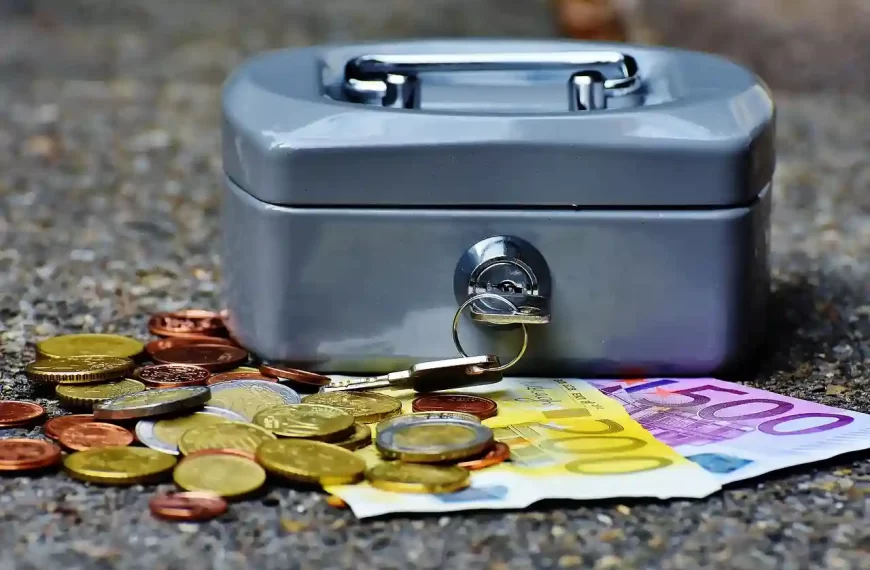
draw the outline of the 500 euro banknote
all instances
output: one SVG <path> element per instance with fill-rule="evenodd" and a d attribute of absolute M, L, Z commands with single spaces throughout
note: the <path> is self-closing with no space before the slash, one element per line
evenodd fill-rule
<path fill-rule="evenodd" d="M 826 406 L 712 378 L 692 379 L 651 378 L 631 380 L 595 380 L 589 381 L 619 404 L 660 441 L 671 446 L 685 457 L 703 467 L 723 484 L 752 477 L 783 468 L 826 459 L 842 454 L 870 448 L 870 415 Z"/>
<path fill-rule="evenodd" d="M 360 518 L 399 512 L 441 512 L 480 509 L 519 509 L 544 499 L 564 499 L 583 500 L 619 497 L 696 498 L 707 496 L 721 488 L 716 477 L 656 439 L 627 414 L 620 405 L 586 382 L 557 379 L 508 378 L 497 384 L 460 390 L 492 398 L 499 404 L 499 414 L 482 422 L 493 429 L 497 440 L 508 444 L 511 449 L 511 461 L 472 473 L 470 486 L 462 491 L 445 494 L 404 494 L 375 489 L 366 483 L 327 487 L 326 491 L 342 498 Z M 401 399 L 407 413 L 416 394 L 410 391 L 384 390 Z M 372 466 L 381 460 L 372 445 L 357 452 Z"/>

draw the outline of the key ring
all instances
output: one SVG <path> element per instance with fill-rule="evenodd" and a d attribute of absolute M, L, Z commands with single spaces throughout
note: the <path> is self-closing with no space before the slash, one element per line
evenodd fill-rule
<path fill-rule="evenodd" d="M 470 304 L 479 299 L 488 298 L 497 299 L 505 303 L 516 313 L 520 312 L 518 307 L 508 299 L 500 295 L 486 292 L 474 295 L 468 298 L 465 302 L 460 305 L 455 314 L 452 327 L 453 339 L 455 346 L 460 354 L 464 357 L 469 357 L 461 345 L 458 334 L 459 321 L 462 313 Z M 515 365 L 524 355 L 528 346 L 528 332 L 525 324 L 521 323 L 523 334 L 523 341 L 522 346 L 517 356 L 512 360 L 506 364 L 491 368 L 481 369 L 487 372 L 498 372 L 503 371 Z"/>

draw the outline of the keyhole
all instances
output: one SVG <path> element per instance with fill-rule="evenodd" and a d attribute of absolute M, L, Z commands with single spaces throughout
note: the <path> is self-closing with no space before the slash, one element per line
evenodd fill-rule
<path fill-rule="evenodd" d="M 518 294 L 523 294 L 523 286 L 514 282 L 510 280 L 504 280 L 499 283 L 496 287 L 501 291 L 505 293 Z"/>

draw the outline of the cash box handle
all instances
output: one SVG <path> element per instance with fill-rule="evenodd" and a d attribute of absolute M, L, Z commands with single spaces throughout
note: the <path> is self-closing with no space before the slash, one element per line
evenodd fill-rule
<path fill-rule="evenodd" d="M 420 73 L 431 72 L 553 70 L 564 69 L 574 70 L 568 83 L 569 110 L 584 111 L 606 108 L 606 98 L 628 95 L 638 90 L 642 84 L 636 61 L 633 57 L 614 51 L 568 51 L 564 52 L 529 53 L 414 54 L 362 55 L 349 60 L 345 66 L 343 90 L 349 101 L 408 109 L 420 108 Z M 606 78 L 596 67 L 616 67 L 622 77 Z"/>

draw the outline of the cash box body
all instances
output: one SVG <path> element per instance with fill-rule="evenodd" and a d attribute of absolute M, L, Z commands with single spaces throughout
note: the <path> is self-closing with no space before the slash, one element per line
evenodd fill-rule
<path fill-rule="evenodd" d="M 774 103 L 768 90 L 751 72 L 717 56 L 673 49 L 564 41 L 430 41 L 318 46 L 267 52 L 247 61 L 229 77 L 223 91 L 222 285 L 228 326 L 234 338 L 263 359 L 285 361 L 314 371 L 356 374 L 396 371 L 421 361 L 458 357 L 450 326 L 463 297 L 459 262 L 469 249 L 495 236 L 516 237 L 547 262 L 544 287 L 552 319 L 547 324 L 528 325 L 528 353 L 506 374 L 530 376 L 706 375 L 747 361 L 763 341 L 769 290 L 769 217 L 774 161 Z M 473 321 L 465 312 L 458 333 L 467 352 L 498 354 L 504 363 L 520 350 L 521 330 Z M 638 84 L 627 90 L 608 59 L 571 86 L 564 61 L 585 54 L 627 54 Z M 442 64 L 411 75 L 351 78 L 350 62 L 373 54 L 369 61 L 392 61 L 392 70 L 408 70 L 433 53 Z M 492 56 L 504 65 L 490 74 L 483 64 Z M 478 69 L 457 66 L 465 58 L 479 62 Z M 548 65 L 520 65 L 539 58 Z"/>

